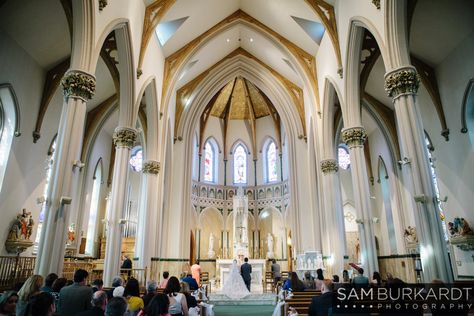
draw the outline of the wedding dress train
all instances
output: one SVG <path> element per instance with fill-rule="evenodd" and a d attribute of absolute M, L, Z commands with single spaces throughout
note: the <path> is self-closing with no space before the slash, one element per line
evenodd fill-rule
<path fill-rule="evenodd" d="M 222 294 L 226 295 L 231 299 L 240 299 L 250 294 L 250 291 L 248 290 L 240 273 L 240 270 L 236 262 L 234 261 L 230 269 L 229 275 L 222 288 Z"/>

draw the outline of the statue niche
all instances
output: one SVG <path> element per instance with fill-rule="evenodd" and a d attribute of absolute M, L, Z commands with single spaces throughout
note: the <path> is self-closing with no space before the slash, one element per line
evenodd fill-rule
<path fill-rule="evenodd" d="M 24 208 L 21 213 L 17 215 L 10 229 L 5 243 L 6 249 L 8 253 L 14 253 L 18 254 L 24 252 L 25 250 L 33 245 L 33 241 L 30 240 L 32 233 L 34 222 L 32 218 L 31 212 L 27 212 Z"/>

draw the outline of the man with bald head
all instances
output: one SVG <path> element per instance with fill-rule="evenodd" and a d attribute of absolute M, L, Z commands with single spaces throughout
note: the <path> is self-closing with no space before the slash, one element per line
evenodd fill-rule
<path fill-rule="evenodd" d="M 107 294 L 105 291 L 99 290 L 95 292 L 94 293 L 91 302 L 93 307 L 89 310 L 84 311 L 80 313 L 76 314 L 76 316 L 104 316 L 105 311 L 107 303 L 108 303 Z"/>

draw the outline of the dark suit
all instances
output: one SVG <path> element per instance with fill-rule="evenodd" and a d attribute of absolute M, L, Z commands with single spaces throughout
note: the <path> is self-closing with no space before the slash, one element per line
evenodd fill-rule
<path fill-rule="evenodd" d="M 246 262 L 241 266 L 241 274 L 244 281 L 244 282 L 250 292 L 251 276 L 252 268 L 250 264 Z"/>
<path fill-rule="evenodd" d="M 76 314 L 76 316 L 104 316 L 105 311 L 103 310 L 99 307 L 96 306 L 91 309 L 86 311 L 81 312 Z"/>
<path fill-rule="evenodd" d="M 92 288 L 78 283 L 75 283 L 71 285 L 64 287 L 60 290 L 58 306 L 58 314 L 62 316 L 70 316 L 75 315 L 80 312 L 87 310 L 91 308 L 91 301 L 93 293 Z"/>
<path fill-rule="evenodd" d="M 318 296 L 314 296 L 308 310 L 308 315 L 311 316 L 327 316 L 328 314 L 328 310 L 333 307 L 332 306 L 333 293 L 331 292 L 327 292 Z"/>

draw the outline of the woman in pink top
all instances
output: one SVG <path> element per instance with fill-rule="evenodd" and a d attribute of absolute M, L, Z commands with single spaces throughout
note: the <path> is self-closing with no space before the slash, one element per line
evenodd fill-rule
<path fill-rule="evenodd" d="M 164 272 L 163 273 L 163 279 L 161 280 L 159 284 L 159 288 L 163 289 L 166 288 L 169 278 L 169 273 L 170 272 L 166 271 Z"/>
<path fill-rule="evenodd" d="M 197 282 L 199 286 L 200 284 L 200 276 L 201 268 L 199 264 L 199 261 L 197 261 L 191 266 L 191 270 L 192 278 L 194 278 Z"/>

